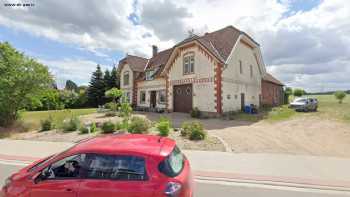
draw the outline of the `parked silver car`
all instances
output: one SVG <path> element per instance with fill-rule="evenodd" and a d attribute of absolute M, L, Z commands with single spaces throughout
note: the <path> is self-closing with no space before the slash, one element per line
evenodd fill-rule
<path fill-rule="evenodd" d="M 298 98 L 294 99 L 294 101 L 289 104 L 289 107 L 295 109 L 297 111 L 302 111 L 306 112 L 311 111 L 317 111 L 318 105 L 318 100 L 315 98 L 305 98 L 301 97 L 303 98 Z"/>

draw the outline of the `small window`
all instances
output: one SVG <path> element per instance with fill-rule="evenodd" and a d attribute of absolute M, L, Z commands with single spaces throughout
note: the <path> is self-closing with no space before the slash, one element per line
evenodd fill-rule
<path fill-rule="evenodd" d="M 146 92 L 145 91 L 141 91 L 140 94 L 140 103 L 145 103 L 146 101 Z"/>
<path fill-rule="evenodd" d="M 193 74 L 194 72 L 194 53 L 188 53 L 190 54 L 186 54 L 183 59 L 183 73 L 186 74 Z"/>
<path fill-rule="evenodd" d="M 243 69 L 242 62 L 243 61 L 239 60 L 239 64 L 240 74 L 243 74 Z"/>
<path fill-rule="evenodd" d="M 146 71 L 146 80 L 153 80 L 154 78 L 154 70 L 150 70 Z"/>
<path fill-rule="evenodd" d="M 82 170 L 82 167 L 85 161 L 86 155 L 84 154 L 78 154 L 80 155 L 75 155 L 67 157 L 52 164 L 47 168 L 42 171 L 47 175 L 46 179 L 59 179 L 76 178 L 80 177 L 80 174 Z"/>
<path fill-rule="evenodd" d="M 86 161 L 86 178 L 95 179 L 106 179 L 117 180 L 138 181 L 147 180 L 147 176 L 144 158 L 136 156 L 120 155 L 113 155 L 91 154 L 87 154 Z"/>
<path fill-rule="evenodd" d="M 167 158 L 159 164 L 159 170 L 164 174 L 170 177 L 174 177 L 181 173 L 181 172 L 183 169 L 185 160 L 183 155 L 180 150 L 176 145 L 175 147 L 169 156 L 165 157 Z"/>
<path fill-rule="evenodd" d="M 125 92 L 124 95 L 123 99 L 122 97 L 124 103 L 125 102 L 130 102 L 131 100 L 130 96 L 131 98 L 130 93 L 131 92 Z"/>
<path fill-rule="evenodd" d="M 124 79 L 123 83 L 125 86 L 129 85 L 129 71 L 125 71 L 123 77 L 123 81 Z"/>
<path fill-rule="evenodd" d="M 250 77 L 253 77 L 253 67 L 254 66 L 250 65 Z"/>
<path fill-rule="evenodd" d="M 166 101 L 166 91 L 165 90 L 161 90 L 158 92 L 158 96 L 159 100 L 158 98 L 159 103 L 165 103 Z"/>

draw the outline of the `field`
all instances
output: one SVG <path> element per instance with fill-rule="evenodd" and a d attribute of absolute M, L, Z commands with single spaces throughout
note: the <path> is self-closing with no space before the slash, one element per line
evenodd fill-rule
<path fill-rule="evenodd" d="M 37 111 L 23 112 L 21 115 L 21 119 L 25 126 L 30 130 L 39 130 L 40 128 L 40 121 L 46 119 L 50 116 L 53 118 L 54 122 L 55 125 L 60 126 L 60 125 L 63 121 L 65 119 L 69 118 L 73 116 L 77 116 L 89 114 L 96 112 L 96 108 L 89 108 L 85 109 L 68 109 L 62 110 L 42 111 Z"/>

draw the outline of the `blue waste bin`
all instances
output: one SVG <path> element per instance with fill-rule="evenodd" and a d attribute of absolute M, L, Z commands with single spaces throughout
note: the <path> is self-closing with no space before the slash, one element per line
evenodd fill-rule
<path fill-rule="evenodd" d="M 252 112 L 252 107 L 247 105 L 246 107 L 245 105 L 244 112 L 247 113 L 251 114 Z"/>

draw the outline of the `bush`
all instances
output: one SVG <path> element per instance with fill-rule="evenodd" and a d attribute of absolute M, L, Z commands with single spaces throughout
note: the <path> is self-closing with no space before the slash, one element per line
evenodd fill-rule
<path fill-rule="evenodd" d="M 41 121 L 41 131 L 46 131 L 50 130 L 54 128 L 53 120 L 51 116 L 48 116 L 50 117 L 46 119 Z"/>
<path fill-rule="evenodd" d="M 149 128 L 150 128 L 150 121 L 146 119 L 139 117 L 132 117 L 131 120 L 130 124 L 128 126 L 128 132 L 130 133 L 139 134 L 143 133 L 147 133 Z"/>
<path fill-rule="evenodd" d="M 80 123 L 79 119 L 76 117 L 72 117 L 68 120 L 65 120 L 62 125 L 63 132 L 64 131 L 74 131 L 78 130 Z"/>
<path fill-rule="evenodd" d="M 184 122 L 182 125 L 181 136 L 188 137 L 189 137 L 190 140 L 201 140 L 205 139 L 207 134 L 206 133 L 204 130 L 203 125 L 199 122 Z"/>
<path fill-rule="evenodd" d="M 170 119 L 165 116 L 162 116 L 160 117 L 158 122 L 168 122 L 169 123 L 169 127 L 172 128 L 172 123 Z"/>
<path fill-rule="evenodd" d="M 108 121 L 109 122 L 104 122 L 101 128 L 104 134 L 105 133 L 113 133 L 115 130 L 115 126 L 112 122 Z"/>
<path fill-rule="evenodd" d="M 192 109 L 190 113 L 191 117 L 196 118 L 200 118 L 201 114 L 201 112 L 196 106 L 193 110 Z"/>
<path fill-rule="evenodd" d="M 79 128 L 80 134 L 85 134 L 89 133 L 89 131 L 88 127 L 84 126 L 82 126 Z"/>
<path fill-rule="evenodd" d="M 109 109 L 113 111 L 117 111 L 118 105 L 116 103 L 112 102 L 109 102 L 107 103 L 103 106 L 107 109 Z"/>
<path fill-rule="evenodd" d="M 117 115 L 115 111 L 108 111 L 110 112 L 106 112 L 105 116 L 108 117 L 113 117 Z"/>
<path fill-rule="evenodd" d="M 157 128 L 159 132 L 159 135 L 162 136 L 167 136 L 169 135 L 170 127 L 170 123 L 167 121 L 161 121 L 163 122 L 159 122 L 157 125 Z"/>
<path fill-rule="evenodd" d="M 181 127 L 182 128 L 180 134 L 182 135 L 180 136 L 187 137 L 191 134 L 190 133 L 191 123 L 189 122 L 184 122 Z"/>
<path fill-rule="evenodd" d="M 343 100 L 346 96 L 346 93 L 343 91 L 336 91 L 334 94 L 334 95 L 340 104 L 341 104 Z"/>
<path fill-rule="evenodd" d="M 295 97 L 299 97 L 303 96 L 306 92 L 302 89 L 297 88 L 293 90 L 293 94 Z"/>
<path fill-rule="evenodd" d="M 92 123 L 90 127 L 90 133 L 95 133 L 97 130 L 96 124 L 94 123 Z"/>
<path fill-rule="evenodd" d="M 125 123 L 127 122 L 123 121 L 121 122 L 117 122 L 115 125 L 115 129 L 118 131 L 123 130 L 127 130 L 128 126 L 129 125 Z"/>

